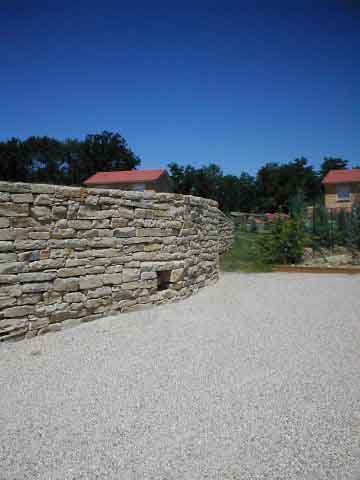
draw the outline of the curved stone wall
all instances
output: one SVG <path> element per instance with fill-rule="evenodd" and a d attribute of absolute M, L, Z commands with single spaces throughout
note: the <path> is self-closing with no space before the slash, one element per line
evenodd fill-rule
<path fill-rule="evenodd" d="M 219 245 L 219 255 L 223 254 L 231 248 L 234 240 L 235 230 L 235 225 L 232 219 L 229 218 L 218 209 L 219 215 L 218 231 Z"/>
<path fill-rule="evenodd" d="M 187 296 L 209 283 L 216 281 L 219 274 L 218 257 L 225 247 L 220 234 L 224 225 L 224 216 L 217 208 L 216 202 L 195 197 L 161 193 L 143 193 L 106 189 L 88 189 L 57 186 L 0 182 L 0 339 L 22 336 L 30 336 L 107 315 L 142 308 L 149 304 L 157 304 Z"/>

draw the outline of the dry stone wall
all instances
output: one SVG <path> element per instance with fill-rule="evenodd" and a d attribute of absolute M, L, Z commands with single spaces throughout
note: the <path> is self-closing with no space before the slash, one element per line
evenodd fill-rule
<path fill-rule="evenodd" d="M 230 249 L 232 245 L 234 240 L 235 230 L 235 225 L 232 219 L 229 218 L 219 210 L 218 238 L 219 244 L 219 255 L 223 254 Z"/>
<path fill-rule="evenodd" d="M 163 193 L 144 193 L 105 189 L 88 189 L 57 186 L 0 182 L 0 339 L 18 338 L 22 336 L 30 336 L 120 312 L 143 308 L 151 304 L 157 304 L 187 296 L 209 283 L 216 281 L 219 275 L 218 256 L 225 247 L 219 236 L 223 230 L 224 218 L 214 201 L 194 197 Z M 229 246 L 229 236 L 225 242 Z"/>

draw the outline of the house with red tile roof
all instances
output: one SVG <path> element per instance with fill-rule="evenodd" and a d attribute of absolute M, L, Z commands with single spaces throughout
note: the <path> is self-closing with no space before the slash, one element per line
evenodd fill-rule
<path fill-rule="evenodd" d="M 138 191 L 165 192 L 171 192 L 171 184 L 169 175 L 165 169 L 158 169 L 156 170 L 135 170 L 123 171 L 99 172 L 87 179 L 84 183 L 87 187 L 107 188 Z"/>
<path fill-rule="evenodd" d="M 322 181 L 325 193 L 325 206 L 330 209 L 336 209 L 343 208 L 350 209 L 355 202 L 360 202 L 360 169 L 354 169 L 350 170 L 330 170 Z"/>

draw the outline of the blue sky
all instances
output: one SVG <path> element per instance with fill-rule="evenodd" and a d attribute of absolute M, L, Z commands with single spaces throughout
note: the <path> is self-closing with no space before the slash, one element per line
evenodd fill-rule
<path fill-rule="evenodd" d="M 352 0 L 246 1 L 139 1 L 135 2 L 109 1 L 11 1 L 1 7 L 0 53 L 1 57 L 0 138 L 46 135 L 59 138 L 78 137 L 104 130 L 119 131 L 142 160 L 142 168 L 165 166 L 171 161 L 198 166 L 212 162 L 219 164 L 226 173 L 238 174 L 242 171 L 253 173 L 266 161 L 285 162 L 304 155 L 317 167 L 324 156 L 340 156 L 360 165 L 360 10 Z"/>

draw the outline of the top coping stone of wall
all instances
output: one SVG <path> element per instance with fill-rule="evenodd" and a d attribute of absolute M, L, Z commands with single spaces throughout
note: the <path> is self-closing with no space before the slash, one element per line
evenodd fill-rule
<path fill-rule="evenodd" d="M 56 196 L 60 196 L 84 199 L 89 196 L 105 196 L 121 198 L 132 200 L 142 199 L 163 202 L 177 200 L 183 200 L 184 204 L 197 205 L 203 205 L 207 204 L 212 207 L 218 208 L 218 202 L 214 200 L 190 195 L 184 195 L 176 193 L 152 192 L 138 192 L 125 190 L 102 188 L 92 188 L 80 187 L 64 186 L 48 184 L 38 184 L 18 182 L 8 182 L 0 181 L 0 192 L 13 193 L 51 194 L 55 194 Z"/>

